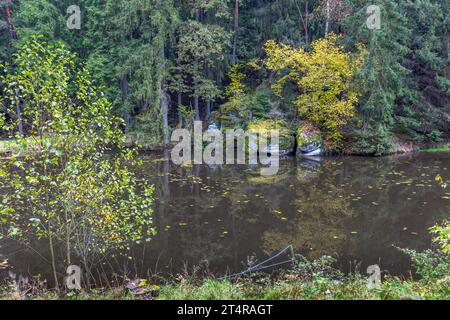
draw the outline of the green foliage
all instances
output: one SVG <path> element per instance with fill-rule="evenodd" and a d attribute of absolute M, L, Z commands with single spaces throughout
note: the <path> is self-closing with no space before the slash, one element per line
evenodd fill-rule
<path fill-rule="evenodd" d="M 440 246 L 442 251 L 447 254 L 450 254 L 450 222 L 446 221 L 440 225 L 437 225 L 432 228 L 431 229 L 432 234 L 435 236 L 434 241 L 436 243 Z"/>
<path fill-rule="evenodd" d="M 235 286 L 230 282 L 225 280 L 221 281 L 217 280 L 206 280 L 202 285 L 198 287 L 194 284 L 187 281 L 179 285 L 170 285 L 162 287 L 160 294 L 161 299 L 166 300 L 185 300 L 189 299 L 208 300 L 233 300 L 242 299 L 245 297 L 241 289 Z"/>
<path fill-rule="evenodd" d="M 177 27 L 178 41 L 176 45 L 177 53 L 176 63 L 178 67 L 177 70 L 179 73 L 178 77 L 182 77 L 188 80 L 189 84 L 186 89 L 190 98 L 194 99 L 195 114 L 196 120 L 200 119 L 200 111 L 199 100 L 202 99 L 207 103 L 213 102 L 221 96 L 218 81 L 222 80 L 220 75 L 224 71 L 220 71 L 226 59 L 226 53 L 230 47 L 231 34 L 222 26 L 218 23 L 212 23 L 206 19 L 206 21 L 199 16 L 210 11 L 216 12 L 215 16 L 219 22 L 226 17 L 219 13 L 224 9 L 224 3 L 217 1 L 207 1 L 194 1 L 188 5 L 188 9 L 196 12 L 196 19 L 188 19 L 182 23 Z"/>
<path fill-rule="evenodd" d="M 253 119 L 262 119 L 260 120 L 278 118 L 281 116 L 276 109 L 277 105 L 270 89 L 262 86 L 251 92 L 235 96 L 227 102 L 220 106 L 220 120 L 225 127 L 236 128 L 246 128 Z"/>
<path fill-rule="evenodd" d="M 425 1 L 403 2 L 388 0 L 375 1 L 370 4 L 380 5 L 382 18 L 381 30 L 370 30 L 365 27 L 367 1 L 352 1 L 353 13 L 344 20 L 349 33 L 349 44 L 359 41 L 364 43 L 369 52 L 365 65 L 358 77 L 359 90 L 362 94 L 358 108 L 358 120 L 355 126 L 356 132 L 354 136 L 357 141 L 355 152 L 362 154 L 385 154 L 391 152 L 392 139 L 395 134 L 406 135 L 420 142 L 442 138 L 438 132 L 448 132 L 448 117 L 442 114 L 442 106 L 448 105 L 448 94 L 437 85 L 442 72 L 444 78 L 448 78 L 448 48 L 448 28 L 444 22 L 449 13 L 449 8 L 442 2 Z M 366 149 L 369 143 L 372 147 Z"/>
<path fill-rule="evenodd" d="M 303 279 L 312 279 L 315 277 L 333 277 L 338 278 L 342 276 L 333 266 L 337 260 L 332 257 L 328 256 L 323 256 L 316 260 L 311 261 L 302 256 L 296 256 L 294 260 L 294 265 L 292 269 L 292 274 Z"/>
<path fill-rule="evenodd" d="M 113 106 L 114 114 L 125 118 L 128 130 L 137 132 L 141 137 L 140 142 L 147 145 L 153 146 L 162 142 L 163 138 L 163 121 L 164 111 L 161 107 L 166 69 L 166 47 L 170 41 L 169 37 L 173 24 L 176 19 L 172 1 L 147 1 L 112 0 L 104 1 L 100 4 L 93 0 L 84 0 L 84 6 L 87 13 L 82 27 L 86 34 L 82 39 L 84 53 L 87 57 L 87 65 L 95 78 L 96 83 L 106 87 L 106 93 Z"/>
<path fill-rule="evenodd" d="M 374 0 L 371 4 L 381 7 L 381 30 L 370 30 L 366 25 L 368 3 L 364 0 L 330 1 L 330 15 L 326 11 L 326 2 L 321 0 L 238 0 L 238 12 L 234 12 L 236 1 L 202 0 L 183 1 L 123 0 L 81 0 L 77 3 L 82 11 L 82 30 L 67 30 L 67 6 L 74 4 L 68 0 L 13 0 L 11 4 L 13 37 L 8 33 L 10 24 L 6 16 L 0 18 L 0 56 L 3 61 L 9 61 L 13 52 L 22 46 L 30 35 L 44 34 L 46 40 L 64 42 L 72 52 L 77 52 L 79 60 L 85 61 L 94 82 L 102 88 L 112 105 L 112 113 L 123 118 L 130 137 L 149 147 L 159 145 L 170 130 L 166 127 L 179 123 L 177 104 L 190 106 L 195 110 L 197 119 L 209 117 L 215 106 L 222 105 L 233 112 L 224 113 L 223 125 L 228 126 L 230 121 L 243 128 L 254 118 L 267 118 L 274 106 L 278 105 L 277 116 L 293 123 L 308 115 L 328 136 L 354 144 L 341 147 L 359 154 L 385 154 L 393 151 L 393 142 L 402 136 L 419 143 L 441 143 L 449 139 L 448 106 L 450 102 L 449 18 L 450 10 L 446 1 L 414 1 Z M 266 58 L 264 46 L 269 39 L 327 63 L 321 65 L 310 59 L 304 65 L 311 76 L 303 75 L 304 83 L 286 83 L 280 97 L 270 99 L 271 106 L 254 100 L 261 88 L 280 83 L 271 71 L 264 68 L 248 70 L 249 61 L 259 63 Z M 348 85 L 347 81 L 336 82 L 337 76 L 343 74 L 343 65 L 330 73 L 335 76 L 327 78 L 328 70 L 339 61 L 330 51 L 314 50 L 314 43 L 323 43 L 327 24 L 329 34 L 340 34 L 345 47 L 342 52 L 352 57 L 360 51 L 357 44 L 363 43 L 368 53 L 362 68 L 352 76 L 353 80 L 348 90 L 343 90 L 338 83 Z M 320 92 L 320 82 L 328 84 L 319 96 L 312 94 Z M 235 50 L 239 64 L 233 66 Z M 330 115 L 324 106 L 333 105 Z M 237 13 L 237 26 L 231 22 Z M 6 3 L 2 2 L 0 6 L 4 13 Z M 287 70 L 277 70 L 282 77 Z M 338 103 L 333 100 L 338 90 Z M 237 46 L 234 50 L 234 31 Z M 322 75 L 318 82 L 314 75 Z M 358 93 L 357 104 L 353 93 Z M 233 114 L 240 119 L 229 119 Z"/>
<path fill-rule="evenodd" d="M 408 249 L 399 249 L 404 253 L 408 255 L 416 269 L 417 274 L 418 274 L 425 280 L 430 281 L 438 279 L 442 279 L 450 277 L 450 263 L 449 254 L 437 251 L 427 250 L 423 252 L 418 252 L 414 250 Z"/>
<path fill-rule="evenodd" d="M 66 23 L 64 16 L 52 2 L 47 0 L 20 0 L 16 8 L 17 12 L 14 17 L 13 21 L 18 39 L 15 47 L 20 48 L 29 39 L 33 36 L 43 35 L 47 41 L 51 41 L 62 38 L 63 34 L 66 29 Z"/>
<path fill-rule="evenodd" d="M 5 84 L 0 101 L 6 108 L 7 120 L 1 128 L 25 151 L 33 146 L 33 152 L 19 157 L 13 157 L 1 163 L 0 177 L 0 206 L 1 236 L 15 238 L 38 236 L 48 240 L 52 257 L 54 276 L 57 283 L 54 247 L 57 241 L 64 243 L 66 250 L 66 262 L 70 264 L 72 253 L 77 252 L 87 271 L 91 267 L 97 254 L 113 250 L 125 250 L 133 243 L 149 240 L 154 233 L 151 220 L 153 187 L 139 181 L 129 168 L 139 163 L 134 160 L 135 151 L 124 148 L 125 138 L 121 130 L 122 121 L 111 115 L 111 105 L 93 85 L 86 70 L 75 66 L 75 56 L 67 51 L 62 44 L 51 45 L 33 37 L 15 56 L 13 65 L 3 65 L 0 80 Z M 112 148 L 118 151 L 111 157 L 108 152 Z M 90 238 L 88 242 L 83 239 Z"/>
<path fill-rule="evenodd" d="M 185 124 L 184 127 L 189 130 L 193 130 L 195 114 L 195 110 L 190 110 L 187 106 L 181 105 L 179 108 L 182 115 L 185 120 Z"/>
<path fill-rule="evenodd" d="M 394 147 L 391 134 L 387 128 L 379 127 L 375 130 L 360 130 L 355 132 L 355 137 L 356 141 L 353 147 L 355 153 L 363 155 L 370 155 L 379 156 L 388 154 L 392 152 Z"/>
<path fill-rule="evenodd" d="M 159 290 L 151 297 L 162 300 L 305 300 L 426 300 L 448 300 L 450 296 L 450 288 L 449 269 L 442 269 L 438 272 L 430 273 L 424 273 L 426 277 L 418 280 L 408 279 L 399 279 L 398 277 L 384 276 L 380 288 L 376 289 L 369 289 L 367 285 L 367 275 L 357 273 L 345 275 L 336 270 L 333 266 L 335 260 L 330 257 L 323 257 L 317 260 L 308 260 L 298 255 L 292 268 L 275 274 L 253 273 L 233 279 L 219 280 L 210 278 L 204 279 L 199 279 L 194 275 L 179 275 L 176 280 L 165 281 L 160 285 L 152 285 Z M 92 290 L 88 293 L 82 291 L 78 293 L 69 293 L 62 299 L 75 300 L 89 300 L 108 299 L 127 300 L 142 299 L 141 296 L 134 296 L 120 287 L 104 291 Z M 0 286 L 0 299 L 17 299 L 17 294 L 14 286 Z M 53 292 L 49 291 L 39 295 L 30 297 L 34 299 L 60 299 Z M 422 264 L 423 257 L 413 260 L 414 263 Z"/>

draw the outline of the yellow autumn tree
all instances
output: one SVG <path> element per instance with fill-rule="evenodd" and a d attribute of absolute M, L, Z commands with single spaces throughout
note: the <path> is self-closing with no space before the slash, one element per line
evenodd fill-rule
<path fill-rule="evenodd" d="M 286 81 L 293 81 L 297 86 L 300 92 L 295 102 L 300 114 L 321 129 L 325 137 L 337 145 L 342 138 L 342 128 L 354 114 L 354 108 L 358 99 L 358 95 L 352 84 L 355 73 L 362 65 L 367 51 L 362 46 L 358 46 L 358 53 L 355 55 L 345 52 L 343 47 L 338 44 L 339 36 L 330 33 L 326 38 L 320 39 L 311 44 L 311 51 L 306 51 L 301 48 L 297 49 L 288 45 L 280 44 L 270 39 L 265 45 L 266 56 L 265 65 L 269 70 L 279 73 L 280 77 L 273 86 L 275 93 L 281 95 Z"/>
<path fill-rule="evenodd" d="M 243 94 L 244 94 L 246 87 L 242 82 L 242 81 L 245 77 L 244 73 L 240 72 L 241 64 L 235 64 L 231 69 L 228 75 L 230 79 L 230 83 L 226 88 L 225 93 L 228 97 L 233 98 L 235 98 Z"/>

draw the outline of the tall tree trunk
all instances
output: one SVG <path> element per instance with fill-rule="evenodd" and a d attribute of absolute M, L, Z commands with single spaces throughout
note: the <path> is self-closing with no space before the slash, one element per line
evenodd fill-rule
<path fill-rule="evenodd" d="M 8 29 L 9 33 L 9 40 L 11 48 L 12 46 L 13 39 L 17 38 L 14 30 L 14 27 L 12 22 L 11 11 L 11 0 L 6 0 L 5 10 L 7 18 Z"/>
<path fill-rule="evenodd" d="M 195 96 L 194 99 L 195 116 L 195 119 L 196 121 L 200 121 L 199 103 L 199 98 Z"/>
<path fill-rule="evenodd" d="M 210 115 L 211 111 L 211 102 L 209 101 L 207 101 L 206 106 L 206 114 L 205 119 L 208 120 L 209 120 Z"/>
<path fill-rule="evenodd" d="M 11 9 L 11 0 L 6 0 L 5 7 L 6 19 L 8 27 L 9 35 L 9 45 L 11 49 L 13 45 L 13 40 L 16 39 L 16 35 L 14 27 L 12 20 Z M 20 100 L 18 95 L 16 91 L 14 90 L 17 99 L 16 114 L 17 112 L 18 127 L 19 133 L 23 135 L 24 133 L 23 129 L 23 125 L 21 117 L 21 113 Z"/>
<path fill-rule="evenodd" d="M 54 249 L 53 238 L 50 225 L 48 227 L 48 232 L 49 246 L 51 258 L 52 271 L 54 280 L 55 287 L 58 291 L 59 289 L 59 285 L 56 268 L 56 262 Z"/>
<path fill-rule="evenodd" d="M 18 125 L 18 130 L 21 135 L 23 135 L 24 134 L 22 117 L 21 114 L 21 101 L 20 97 L 15 88 L 13 89 L 16 99 L 16 113 Z"/>
<path fill-rule="evenodd" d="M 443 48 L 443 55 L 444 57 L 448 57 L 450 52 L 450 33 L 448 20 L 450 19 L 450 13 L 447 13 L 446 17 L 445 15 L 443 26 L 444 24 L 444 28 L 442 28 Z M 444 74 L 447 78 L 449 75 L 449 65 L 448 63 L 444 65 Z"/>
<path fill-rule="evenodd" d="M 18 130 L 21 135 L 24 135 L 23 124 L 23 123 L 21 115 L 21 109 L 19 101 L 20 101 L 18 96 L 16 92 L 16 96 L 18 101 L 16 106 L 16 110 L 18 123 Z"/>
<path fill-rule="evenodd" d="M 233 46 L 232 61 L 232 65 L 235 65 L 237 62 L 237 45 L 238 39 L 239 19 L 239 0 L 235 0 L 234 19 L 234 27 Z"/>
<path fill-rule="evenodd" d="M 326 19 L 325 32 L 325 36 L 327 36 L 329 32 L 330 21 L 331 15 L 330 0 L 326 0 Z"/>
<path fill-rule="evenodd" d="M 178 119 L 179 127 L 181 128 L 183 125 L 183 116 L 181 111 L 182 101 L 182 95 L 180 91 L 178 94 L 178 102 L 177 100 L 178 106 Z"/>
<path fill-rule="evenodd" d="M 309 9 L 309 0 L 306 0 L 305 3 L 305 21 L 304 25 L 305 41 L 306 45 L 309 46 Z"/>
<path fill-rule="evenodd" d="M 128 75 L 126 74 L 122 76 L 121 80 L 121 84 L 122 98 L 123 102 L 126 107 L 123 115 L 125 123 L 125 129 L 127 129 L 129 127 L 130 123 L 130 115 L 127 104 L 128 97 L 129 93 L 129 90 Z"/>
<path fill-rule="evenodd" d="M 296 7 L 300 17 L 301 23 L 303 25 L 304 31 L 305 44 L 308 48 L 309 46 L 309 0 L 304 0 L 304 11 L 303 13 L 298 2 L 295 2 Z"/>

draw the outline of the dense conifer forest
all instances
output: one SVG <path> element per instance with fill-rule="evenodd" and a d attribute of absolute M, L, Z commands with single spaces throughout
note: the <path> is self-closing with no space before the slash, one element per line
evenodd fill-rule
<path fill-rule="evenodd" d="M 445 143 L 449 136 L 450 84 L 449 74 L 450 4 L 448 0 L 401 1 L 389 0 L 364 1 L 360 0 L 149 0 L 81 0 L 76 4 L 80 10 L 79 26 L 70 29 L 73 0 L 7 0 L 0 3 L 0 58 L 8 62 L 14 53 L 33 35 L 42 35 L 47 42 L 61 41 L 71 51 L 77 54 L 78 62 L 89 69 L 97 85 L 102 88 L 113 105 L 114 114 L 124 118 L 129 139 L 150 148 L 168 143 L 171 130 L 189 123 L 191 118 L 241 128 L 266 120 L 278 121 L 295 133 L 306 120 L 318 128 L 331 150 L 356 154 L 381 155 L 395 151 L 403 143 L 418 145 Z M 326 57 L 333 44 L 344 56 L 341 65 L 317 67 L 314 60 Z M 346 79 L 341 83 L 326 83 L 326 73 L 333 73 L 333 69 Z M 305 60 L 302 54 L 313 53 L 308 71 L 298 62 Z M 293 55 L 296 49 L 298 61 L 293 58 L 290 65 L 281 62 L 283 55 Z M 372 29 L 369 25 L 370 19 L 379 24 Z M 359 65 L 344 65 L 353 63 L 359 54 Z M 378 6 L 379 12 L 371 11 L 370 6 Z M 328 47 L 319 44 L 328 38 Z M 332 91 L 332 101 L 324 96 Z M 309 80 L 303 78 L 309 71 Z M 272 57 L 272 64 L 268 63 L 268 57 Z"/>

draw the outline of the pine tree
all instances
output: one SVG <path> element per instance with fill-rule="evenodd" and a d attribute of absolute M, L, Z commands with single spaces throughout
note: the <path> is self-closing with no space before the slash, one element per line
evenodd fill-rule
<path fill-rule="evenodd" d="M 151 145 L 162 142 L 164 137 L 167 111 L 165 102 L 167 98 L 164 87 L 164 81 L 166 74 L 166 59 L 165 50 L 168 42 L 172 24 L 176 19 L 176 14 L 171 1 L 153 0 L 138 1 L 138 0 L 127 1 L 105 0 L 103 6 L 98 6 L 98 1 L 86 0 L 88 10 L 92 15 L 88 21 L 89 36 L 86 41 L 87 46 L 92 50 L 89 55 L 88 63 L 95 71 L 99 80 L 110 88 L 109 93 L 117 112 L 122 115 L 132 130 L 138 132 L 142 138 L 144 144 Z M 130 123 L 131 116 L 135 117 L 135 121 Z"/>
<path fill-rule="evenodd" d="M 365 1 L 354 0 L 353 5 L 354 13 L 347 18 L 347 33 L 349 42 L 353 44 L 363 42 L 369 52 L 365 65 L 359 77 L 359 89 L 362 94 L 358 110 L 359 118 L 356 134 L 356 152 L 360 153 L 381 155 L 391 151 L 393 147 L 392 132 L 394 125 L 394 113 L 397 101 L 410 95 L 411 93 L 406 85 L 405 80 L 410 71 L 403 66 L 406 56 L 410 51 L 407 46 L 411 31 L 397 1 L 391 0 L 377 0 L 372 3 L 381 7 L 381 29 L 370 30 L 366 24 L 367 14 Z"/>

